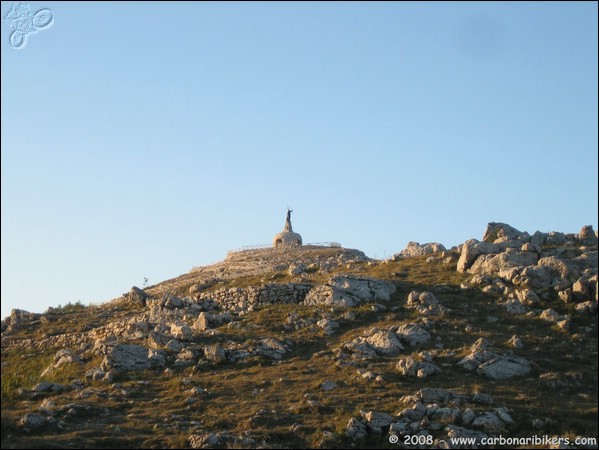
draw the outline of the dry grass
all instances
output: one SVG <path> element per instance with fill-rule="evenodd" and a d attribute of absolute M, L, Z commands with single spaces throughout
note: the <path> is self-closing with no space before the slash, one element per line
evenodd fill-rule
<path fill-rule="evenodd" d="M 537 434 L 597 436 L 597 318 L 575 318 L 569 331 L 562 331 L 541 320 L 509 315 L 497 302 L 497 298 L 474 289 L 464 290 L 459 287 L 465 277 L 455 271 L 455 263 L 426 262 L 426 256 L 379 264 L 360 264 L 337 270 L 392 280 L 398 287 L 385 312 L 374 312 L 368 304 L 352 309 L 357 319 L 343 323 L 335 335 L 325 337 L 321 330 L 308 327 L 294 331 L 287 331 L 282 323 L 293 312 L 302 318 L 316 320 L 329 312 L 334 316 L 340 312 L 326 308 L 312 308 L 299 305 L 268 305 L 237 319 L 241 328 L 222 326 L 216 336 L 201 335 L 195 339 L 198 346 L 214 343 L 242 342 L 267 336 L 294 342 L 290 352 L 279 362 L 261 357 L 244 363 L 222 365 L 204 364 L 195 374 L 190 367 L 177 369 L 168 377 L 161 370 L 123 374 L 111 385 L 96 382 L 87 387 L 88 396 L 82 396 L 81 391 L 35 396 L 17 393 L 17 385 L 27 390 L 39 380 L 39 374 L 49 363 L 56 348 L 28 356 L 13 348 L 2 347 L 2 447 L 55 448 L 179 448 L 187 446 L 189 434 L 229 431 L 240 435 L 250 429 L 250 436 L 271 446 L 292 448 L 317 447 L 324 429 L 339 435 L 339 447 L 344 445 L 343 431 L 350 417 L 359 415 L 360 410 L 379 410 L 393 414 L 402 409 L 401 397 L 424 387 L 447 388 L 470 394 L 479 391 L 493 395 L 494 407 L 507 406 L 518 423 L 509 434 L 522 437 Z M 444 370 L 441 374 L 423 380 L 402 378 L 395 369 L 398 358 L 379 358 L 366 366 L 385 380 L 381 383 L 363 380 L 352 367 L 337 367 L 334 354 L 337 347 L 374 326 L 384 328 L 418 320 L 417 314 L 405 307 L 406 296 L 412 289 L 432 291 L 451 312 L 449 316 L 433 320 L 430 329 L 433 339 L 425 348 L 432 350 L 438 336 L 444 347 L 436 350 L 435 362 Z M 500 353 L 512 352 L 505 342 L 514 334 L 521 335 L 526 347 L 516 353 L 533 361 L 537 365 L 529 377 L 505 382 L 495 382 L 465 371 L 455 364 L 478 337 L 486 337 Z M 24 326 L 14 338 L 35 338 L 72 330 L 84 331 L 121 315 L 125 317 L 139 308 L 114 303 L 109 311 L 100 307 L 87 311 L 74 311 L 53 317 L 49 323 Z M 47 429 L 25 435 L 16 423 L 25 412 L 35 411 L 44 397 L 51 397 L 59 407 L 71 403 L 80 405 L 76 415 L 63 418 L 69 427 L 63 432 Z M 63 372 L 61 382 L 83 377 L 84 370 L 100 361 L 90 360 Z M 384 437 L 373 436 L 359 445 L 368 448 L 393 448 Z M 226 281 L 227 285 L 245 286 L 262 284 L 265 276 Z M 538 375 L 554 371 L 562 382 L 558 388 L 551 388 Z M 337 388 L 328 392 L 321 391 L 320 384 L 326 380 L 336 381 Z M 531 430 L 530 421 L 536 418 L 544 419 L 546 426 L 541 430 Z M 569 311 L 553 298 L 546 303 L 561 313 Z M 324 281 L 334 273 L 308 275 L 313 282 Z M 207 390 L 203 395 L 190 395 L 189 388 L 199 386 Z M 277 283 L 290 280 L 286 274 L 269 274 Z M 406 353 L 416 355 L 420 349 L 407 349 Z M 581 332 L 587 326 L 593 327 L 591 332 Z"/>

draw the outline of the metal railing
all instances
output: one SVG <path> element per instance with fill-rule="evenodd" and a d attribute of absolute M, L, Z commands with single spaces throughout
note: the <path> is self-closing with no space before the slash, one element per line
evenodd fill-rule
<path fill-rule="evenodd" d="M 259 244 L 255 245 L 250 245 L 237 248 L 229 251 L 228 254 L 235 253 L 252 250 L 271 249 L 280 251 L 282 248 L 277 248 L 270 244 Z M 307 243 L 300 246 L 283 247 L 285 250 L 294 249 L 300 250 L 304 247 L 316 246 L 317 247 L 341 248 L 341 244 L 337 242 L 318 242 L 316 243 Z"/>

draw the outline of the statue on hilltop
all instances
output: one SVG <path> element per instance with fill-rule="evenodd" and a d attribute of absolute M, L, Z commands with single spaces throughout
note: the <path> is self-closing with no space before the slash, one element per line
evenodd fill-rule
<path fill-rule="evenodd" d="M 292 232 L 291 216 L 291 212 L 294 210 L 288 208 L 285 226 L 284 231 Z"/>
<path fill-rule="evenodd" d="M 301 247 L 302 243 L 302 237 L 297 233 L 293 232 L 291 220 L 291 214 L 293 210 L 287 207 L 287 214 L 285 223 L 284 230 L 276 235 L 273 240 L 273 247 L 282 249 L 287 248 L 292 248 Z"/>

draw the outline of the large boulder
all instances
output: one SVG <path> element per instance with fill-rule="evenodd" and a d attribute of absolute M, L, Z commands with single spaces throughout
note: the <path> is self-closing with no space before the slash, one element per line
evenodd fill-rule
<path fill-rule="evenodd" d="M 406 304 L 408 308 L 417 310 L 421 314 L 425 316 L 443 316 L 449 313 L 450 310 L 440 303 L 432 292 L 427 291 L 421 292 L 415 291 L 411 291 L 408 296 Z"/>
<path fill-rule="evenodd" d="M 396 289 L 395 285 L 386 281 L 368 277 L 362 277 L 347 275 L 336 275 L 329 280 L 327 284 L 314 287 L 309 291 L 304 300 L 304 305 L 328 305 L 342 307 L 350 307 L 358 305 L 363 302 L 384 301 L 388 301 Z"/>
<path fill-rule="evenodd" d="M 460 366 L 466 370 L 471 371 L 475 370 L 481 375 L 493 380 L 502 380 L 514 377 L 527 375 L 531 370 L 532 366 L 531 362 L 523 358 L 511 355 L 501 355 L 492 351 L 490 342 L 483 338 L 479 338 L 470 348 L 470 353 L 457 363 Z"/>
<path fill-rule="evenodd" d="M 346 426 L 345 435 L 349 438 L 353 440 L 357 440 L 365 438 L 367 434 L 366 426 L 364 422 L 352 416 Z"/>
<path fill-rule="evenodd" d="M 522 268 L 536 264 L 538 260 L 538 255 L 534 252 L 521 252 L 508 249 L 510 250 L 497 254 L 480 255 L 468 270 L 468 273 L 477 274 L 500 275 L 512 268 Z"/>
<path fill-rule="evenodd" d="M 470 239 L 463 243 L 461 247 L 461 253 L 457 265 L 457 272 L 466 272 L 472 265 L 480 255 L 489 254 L 494 254 L 500 251 L 499 247 L 491 243 L 479 241 L 475 239 Z"/>
<path fill-rule="evenodd" d="M 406 248 L 399 253 L 393 256 L 391 259 L 395 260 L 412 257 L 425 255 L 447 250 L 442 244 L 434 242 L 422 244 L 415 242 L 410 241 L 406 246 Z"/>
<path fill-rule="evenodd" d="M 227 362 L 227 358 L 226 353 L 224 349 L 218 345 L 208 345 L 203 348 L 204 356 L 207 360 L 218 364 L 222 364 Z"/>
<path fill-rule="evenodd" d="M 522 232 L 509 225 L 504 223 L 489 222 L 483 236 L 483 241 L 490 243 L 494 242 L 500 238 L 507 238 L 508 240 L 515 239 L 519 238 L 523 236 Z"/>
<path fill-rule="evenodd" d="M 149 349 L 141 345 L 129 344 L 117 344 L 107 354 L 102 362 L 101 367 L 106 372 L 111 371 L 115 373 L 131 371 L 132 370 L 144 370 L 156 367 L 164 366 L 165 362 L 165 353 L 161 350 Z"/>
<path fill-rule="evenodd" d="M 364 301 L 388 301 L 396 289 L 396 285 L 383 280 L 367 277 L 359 277 L 351 275 L 339 275 L 332 277 L 328 284 L 334 288 L 345 292 L 350 295 L 357 297 Z"/>
<path fill-rule="evenodd" d="M 184 340 L 189 339 L 192 335 L 192 329 L 186 324 L 181 322 L 179 323 L 170 323 L 170 333 L 174 338 Z"/>
<path fill-rule="evenodd" d="M 487 411 L 479 416 L 472 422 L 472 426 L 477 428 L 481 428 L 487 431 L 497 432 L 505 429 L 505 424 L 494 412 Z"/>
<path fill-rule="evenodd" d="M 19 328 L 19 324 L 24 323 L 29 323 L 39 319 L 43 317 L 43 315 L 38 313 L 32 313 L 24 310 L 18 309 L 12 309 L 10 316 L 7 316 L 2 322 L 2 332 L 12 332 Z M 53 309 L 49 308 L 48 310 L 49 312 Z"/>
<path fill-rule="evenodd" d="M 129 302 L 143 306 L 146 306 L 146 302 L 148 298 L 147 293 L 142 289 L 134 285 L 129 292 L 123 295 L 127 298 Z"/>
<path fill-rule="evenodd" d="M 346 308 L 359 305 L 362 301 L 357 297 L 353 296 L 343 291 L 327 285 L 319 285 L 321 286 L 316 286 L 309 291 L 304 300 L 304 305 L 327 305 Z"/>
<path fill-rule="evenodd" d="M 413 323 L 410 323 L 399 326 L 395 332 L 398 338 L 403 342 L 412 347 L 426 343 L 431 337 L 430 333 L 418 324 Z"/>
<path fill-rule="evenodd" d="M 212 314 L 204 312 L 201 312 L 196 320 L 193 325 L 192 328 L 197 331 L 204 331 L 210 328 L 210 323 L 212 318 Z"/>
<path fill-rule="evenodd" d="M 260 343 L 256 350 L 260 354 L 277 360 L 281 360 L 287 351 L 287 346 L 283 343 L 273 338 L 268 337 L 260 340 Z"/>
<path fill-rule="evenodd" d="M 395 333 L 391 330 L 371 330 L 371 332 L 365 339 L 366 343 L 378 354 L 384 356 L 394 356 L 400 353 L 403 347 Z"/>
<path fill-rule="evenodd" d="M 42 428 L 46 423 L 46 419 L 43 415 L 36 413 L 26 413 L 19 422 L 19 425 L 29 431 L 36 430 Z"/>
<path fill-rule="evenodd" d="M 345 354 L 350 354 L 353 359 L 365 361 L 377 358 L 381 356 L 394 356 L 399 354 L 404 348 L 396 333 L 397 327 L 391 327 L 385 331 L 378 328 L 372 328 L 366 331 L 360 336 L 353 339 L 349 342 L 342 344 L 338 351 Z"/>
<path fill-rule="evenodd" d="M 55 355 L 52 363 L 41 373 L 41 377 L 50 376 L 56 372 L 60 371 L 61 366 L 69 365 L 75 363 L 81 363 L 81 359 L 76 355 L 69 349 L 60 349 Z"/>
<path fill-rule="evenodd" d="M 514 277 L 512 281 L 516 284 L 534 289 L 542 289 L 557 285 L 561 289 L 565 289 L 571 286 L 580 276 L 581 271 L 578 266 L 553 256 L 547 256 L 539 259 L 536 265 L 533 265 L 523 268 L 518 276 Z"/>
<path fill-rule="evenodd" d="M 531 365 L 529 361 L 523 358 L 514 356 L 504 356 L 496 355 L 493 358 L 481 364 L 478 368 L 478 373 L 492 380 L 502 380 L 527 375 L 531 369 Z"/>
<path fill-rule="evenodd" d="M 382 428 L 387 427 L 391 424 L 394 420 L 393 416 L 383 412 L 373 411 L 369 411 L 365 413 L 364 412 L 363 416 L 366 422 L 367 427 L 373 432 L 379 434 L 382 432 Z"/>
<path fill-rule="evenodd" d="M 598 239 L 596 234 L 593 229 L 592 225 L 583 226 L 577 236 L 580 241 L 586 245 L 594 246 L 598 246 Z"/>
<path fill-rule="evenodd" d="M 460 398 L 460 395 L 453 391 L 440 388 L 423 388 L 418 391 L 415 395 L 416 399 L 425 404 L 430 404 L 435 403 L 440 404 L 444 404 L 451 400 L 454 400 Z"/>
<path fill-rule="evenodd" d="M 423 378 L 440 372 L 440 368 L 431 362 L 427 361 L 420 361 L 416 360 L 410 356 L 405 356 L 398 361 L 396 368 L 401 375 L 409 377 L 414 377 Z"/>

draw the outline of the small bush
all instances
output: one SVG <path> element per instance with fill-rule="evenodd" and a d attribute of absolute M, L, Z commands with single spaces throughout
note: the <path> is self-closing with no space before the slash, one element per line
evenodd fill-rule
<path fill-rule="evenodd" d="M 82 304 L 80 300 L 75 303 L 69 302 L 63 306 L 59 305 L 56 307 L 52 307 L 48 308 L 47 313 L 56 314 L 65 314 L 79 312 L 84 310 L 88 307 Z"/>

